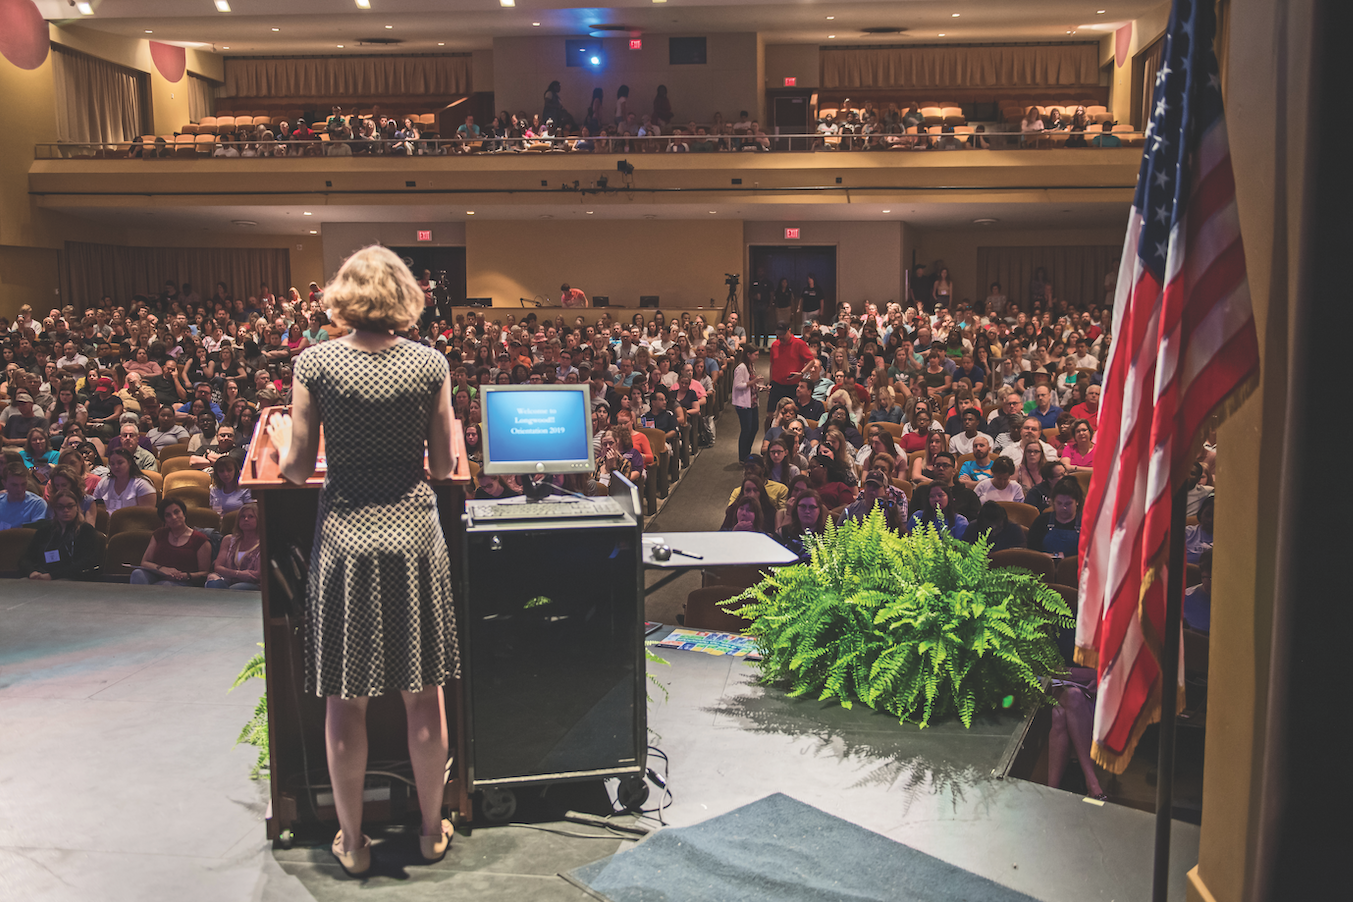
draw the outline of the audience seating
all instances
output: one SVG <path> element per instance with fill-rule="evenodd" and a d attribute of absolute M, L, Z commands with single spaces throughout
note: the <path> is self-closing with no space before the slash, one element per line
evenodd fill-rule
<path fill-rule="evenodd" d="M 105 548 L 101 573 L 104 580 L 128 579 L 133 571 L 141 562 L 152 538 L 152 531 L 143 529 L 129 529 L 109 536 Z"/>
<path fill-rule="evenodd" d="M 1057 562 L 1054 575 L 1055 582 L 1061 584 L 1079 586 L 1079 558 L 1074 556 L 1064 558 Z"/>
<path fill-rule="evenodd" d="M 1081 487 L 1083 495 L 1088 493 L 1091 476 L 1091 472 L 1086 470 L 1079 470 L 1068 475 L 1075 479 Z"/>
<path fill-rule="evenodd" d="M 736 614 L 730 614 L 723 610 L 724 604 L 741 593 L 742 589 L 735 586 L 721 584 L 705 588 L 694 589 L 688 596 L 684 608 L 684 626 L 695 629 L 740 633 L 744 632 L 751 622 L 747 619 Z"/>
<path fill-rule="evenodd" d="M 670 451 L 668 450 L 666 434 L 661 430 L 644 427 L 636 427 L 649 441 L 654 453 L 655 461 L 649 469 L 656 478 L 650 479 L 646 490 L 652 497 L 646 500 L 646 506 L 650 508 L 650 514 L 656 513 L 657 498 L 667 498 L 670 488 Z"/>
<path fill-rule="evenodd" d="M 192 469 L 192 464 L 189 457 L 184 456 L 182 457 L 176 457 L 163 461 L 160 466 L 160 473 L 167 477 L 168 475 L 178 471 Z"/>
<path fill-rule="evenodd" d="M 197 485 L 187 484 L 180 484 L 171 489 L 166 489 L 162 497 L 167 498 L 173 498 L 183 501 L 190 509 L 195 508 L 209 509 L 209 489 Z"/>
<path fill-rule="evenodd" d="M 1040 512 L 1035 506 L 1021 502 L 1007 501 L 996 501 L 996 503 L 1006 510 L 1010 521 L 1027 529 L 1031 527 L 1038 516 Z"/>
<path fill-rule="evenodd" d="M 220 531 L 221 523 L 221 517 L 215 511 L 203 506 L 195 506 L 190 503 L 185 514 L 188 525 L 194 529 L 208 529 Z"/>
<path fill-rule="evenodd" d="M 1041 577 L 1046 582 L 1050 583 L 1054 580 L 1055 562 L 1051 555 L 1025 548 L 1012 548 L 991 552 L 990 557 L 994 567 L 1019 567 L 1030 571 Z"/>
<path fill-rule="evenodd" d="M 175 489 L 185 486 L 201 487 L 205 490 L 210 488 L 212 477 L 210 471 L 189 469 L 187 470 L 176 470 L 167 474 L 164 479 L 163 489 L 160 494 L 167 496 L 173 493 Z"/>
<path fill-rule="evenodd" d="M 27 575 L 18 573 L 18 566 L 21 558 L 27 549 L 36 530 L 29 528 L 20 527 L 0 531 L 0 578 L 13 577 L 21 578 Z"/>
<path fill-rule="evenodd" d="M 108 531 L 110 538 L 123 532 L 139 530 L 153 531 L 160 528 L 163 524 L 156 509 L 152 507 L 135 506 L 122 508 L 115 511 L 109 516 Z"/>
<path fill-rule="evenodd" d="M 233 533 L 235 528 L 238 515 L 238 510 L 228 512 L 221 516 L 220 532 L 224 535 L 228 535 Z"/>
<path fill-rule="evenodd" d="M 1078 601 L 1079 603 L 1078 589 L 1074 586 L 1054 582 L 1049 584 L 1049 588 L 1060 593 L 1067 606 L 1072 610 L 1074 616 L 1078 610 Z"/>
<path fill-rule="evenodd" d="M 155 471 L 143 471 L 142 474 L 153 486 L 156 490 L 158 494 L 162 494 L 164 476 L 161 472 Z"/>
<path fill-rule="evenodd" d="M 187 442 L 181 442 L 162 448 L 159 453 L 159 460 L 164 461 L 176 457 L 183 456 L 189 454 Z"/>

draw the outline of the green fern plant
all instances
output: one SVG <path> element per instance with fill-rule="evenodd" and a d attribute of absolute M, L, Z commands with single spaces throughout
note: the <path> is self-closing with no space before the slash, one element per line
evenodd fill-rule
<path fill-rule="evenodd" d="M 978 713 L 1017 704 L 1023 709 L 1044 698 L 1040 678 L 1064 668 L 1054 636 L 1056 629 L 1074 625 L 1072 613 L 1060 595 L 1030 572 L 1016 568 L 991 569 L 987 536 L 970 545 L 926 525 L 903 537 L 890 530 L 878 508 L 866 521 L 829 525 L 824 534 L 809 539 L 810 562 L 776 570 L 728 604 L 728 608 L 753 621 L 747 632 L 758 640 L 762 682 L 787 684 L 789 695 L 834 699 L 848 709 L 858 702 L 922 726 L 955 713 L 967 728 Z"/>
<path fill-rule="evenodd" d="M 270 765 L 267 705 L 266 691 L 259 699 L 251 718 L 245 725 L 236 740 L 235 745 L 242 743 L 254 746 L 258 749 L 258 756 L 250 774 L 252 779 L 262 779 L 268 775 Z M 248 661 L 228 691 L 232 691 L 253 678 L 265 679 L 265 657 L 261 651 Z M 257 643 L 261 648 L 264 643 Z"/>

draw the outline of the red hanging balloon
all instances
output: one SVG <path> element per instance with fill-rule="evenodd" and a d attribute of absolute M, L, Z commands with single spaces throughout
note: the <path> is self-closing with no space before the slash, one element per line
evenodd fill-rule
<path fill-rule="evenodd" d="M 0 0 L 0 54 L 20 69 L 31 70 L 38 68 L 47 58 L 50 48 L 49 28 L 33 0 Z"/>

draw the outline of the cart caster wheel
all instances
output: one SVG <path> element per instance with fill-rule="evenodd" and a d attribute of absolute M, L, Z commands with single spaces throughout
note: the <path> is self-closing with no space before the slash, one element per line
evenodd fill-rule
<path fill-rule="evenodd" d="M 284 850 L 288 850 L 292 848 L 294 840 L 294 835 L 292 831 L 288 829 L 281 832 L 278 837 L 276 842 L 276 846 Z"/>
<path fill-rule="evenodd" d="M 649 786 L 642 775 L 633 775 L 621 779 L 617 788 L 617 800 L 627 811 L 638 813 L 649 797 Z"/>
<path fill-rule="evenodd" d="M 507 788 L 495 787 L 483 791 L 481 799 L 481 810 L 487 820 L 496 823 L 504 823 L 511 819 L 517 808 L 517 801 L 514 791 Z"/>

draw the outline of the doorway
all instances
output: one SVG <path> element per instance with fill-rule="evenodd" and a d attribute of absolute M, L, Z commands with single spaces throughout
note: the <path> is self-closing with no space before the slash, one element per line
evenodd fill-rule
<path fill-rule="evenodd" d="M 835 317 L 837 294 L 837 249 L 836 245 L 818 246 L 774 246 L 754 245 L 749 248 L 749 270 L 751 281 L 763 281 L 772 292 L 782 279 L 787 279 L 797 303 L 809 275 L 813 276 L 816 284 L 823 297 L 821 321 L 833 321 Z M 748 298 L 752 292 L 748 285 Z"/>
<path fill-rule="evenodd" d="M 466 248 L 459 246 L 417 246 L 413 247 L 390 247 L 392 251 L 402 258 L 416 278 L 420 278 L 424 270 L 431 271 L 433 280 L 438 283 L 437 301 L 443 310 L 448 311 L 454 306 L 463 306 L 466 301 Z"/>

